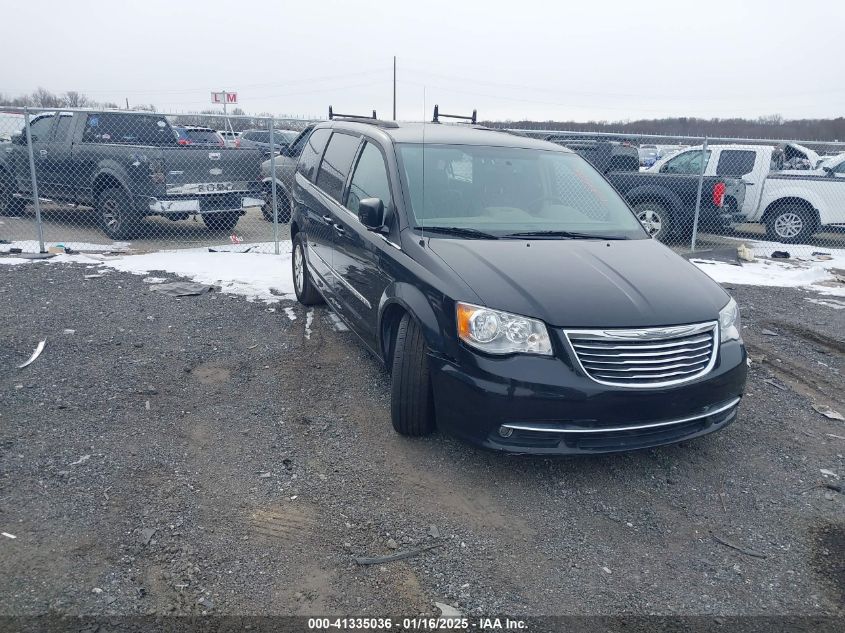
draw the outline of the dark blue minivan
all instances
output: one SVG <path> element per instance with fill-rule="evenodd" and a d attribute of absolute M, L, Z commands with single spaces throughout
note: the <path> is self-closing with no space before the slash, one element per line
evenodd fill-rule
<path fill-rule="evenodd" d="M 736 303 L 717 283 L 647 234 L 623 199 L 587 161 L 559 145 L 464 124 L 405 124 L 354 117 L 336 118 L 316 126 L 299 160 L 293 188 L 292 261 L 296 298 L 306 306 L 325 300 L 391 372 L 393 428 L 405 435 L 423 435 L 439 428 L 489 448 L 518 453 L 565 454 L 613 452 L 651 447 L 697 437 L 723 428 L 735 419 L 746 381 L 746 358 Z"/>

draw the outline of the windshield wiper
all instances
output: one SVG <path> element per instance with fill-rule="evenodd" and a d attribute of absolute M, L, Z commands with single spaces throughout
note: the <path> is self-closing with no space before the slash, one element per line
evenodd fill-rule
<path fill-rule="evenodd" d="M 414 229 L 424 232 L 438 233 L 474 239 L 499 239 L 498 236 L 471 228 L 441 226 L 415 226 Z"/>
<path fill-rule="evenodd" d="M 630 238 L 622 236 L 609 236 L 569 231 L 561 230 L 539 230 L 537 231 L 527 231 L 508 234 L 502 237 L 541 237 L 573 239 L 617 240 L 626 240 Z"/>

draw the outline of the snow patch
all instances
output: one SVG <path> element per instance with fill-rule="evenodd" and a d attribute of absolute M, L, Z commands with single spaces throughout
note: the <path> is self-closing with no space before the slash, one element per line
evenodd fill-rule
<path fill-rule="evenodd" d="M 745 241 L 747 245 L 758 259 L 752 262 L 745 262 L 740 266 L 699 258 L 691 257 L 690 261 L 706 274 L 719 283 L 728 284 L 802 288 L 822 294 L 837 296 L 845 296 L 845 283 L 842 283 L 842 270 L 845 270 L 845 249 L 824 249 L 823 255 L 782 259 L 770 259 L 772 252 L 776 250 L 783 250 L 784 246 L 761 242 Z"/>

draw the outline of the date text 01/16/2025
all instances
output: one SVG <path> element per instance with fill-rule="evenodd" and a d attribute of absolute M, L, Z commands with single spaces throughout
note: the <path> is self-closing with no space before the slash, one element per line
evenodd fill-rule
<path fill-rule="evenodd" d="M 431 631 L 444 629 L 461 630 L 522 630 L 528 628 L 525 620 L 494 617 L 483 617 L 472 619 L 461 617 L 453 617 L 425 618 L 421 617 L 391 618 L 346 617 L 348 618 L 308 618 L 308 630 L 389 630 L 394 629 L 407 631 L 414 630 L 427 630 Z"/>

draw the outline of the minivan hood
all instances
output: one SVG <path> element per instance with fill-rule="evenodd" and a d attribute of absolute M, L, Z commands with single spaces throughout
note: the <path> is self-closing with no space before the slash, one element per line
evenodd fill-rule
<path fill-rule="evenodd" d="M 719 310 L 730 300 L 725 291 L 701 271 L 655 240 L 484 240 L 431 237 L 428 242 L 429 249 L 442 259 L 474 291 L 487 307 L 541 319 L 549 325 L 560 327 L 640 327 L 684 324 L 717 319 Z"/>

